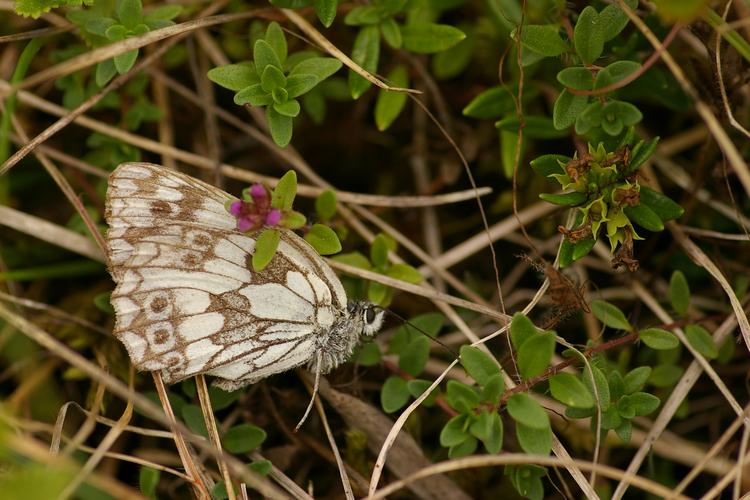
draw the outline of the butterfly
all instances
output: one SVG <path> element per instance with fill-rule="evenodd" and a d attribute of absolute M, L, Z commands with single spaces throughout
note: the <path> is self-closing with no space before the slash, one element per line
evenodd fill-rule
<path fill-rule="evenodd" d="M 116 314 L 114 334 L 125 346 L 132 362 L 139 371 L 159 371 L 165 383 L 171 384 L 201 373 L 215 376 L 214 385 L 230 392 L 276 373 L 304 365 L 319 378 L 348 359 L 361 337 L 374 335 L 383 323 L 384 311 L 371 303 L 348 301 L 343 286 L 334 272 L 308 243 L 291 231 L 282 228 L 278 249 L 268 266 L 259 272 L 253 271 L 251 260 L 255 244 L 254 236 L 237 231 L 237 220 L 225 207 L 236 197 L 190 176 L 150 163 L 123 163 L 109 176 L 105 215 L 109 228 L 107 234 L 109 270 L 117 286 L 110 299 Z"/>

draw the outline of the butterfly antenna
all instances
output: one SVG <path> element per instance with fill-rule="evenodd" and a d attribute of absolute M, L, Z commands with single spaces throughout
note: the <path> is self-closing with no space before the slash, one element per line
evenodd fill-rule
<path fill-rule="evenodd" d="M 303 416 L 295 428 L 294 430 L 295 434 L 300 428 L 306 420 L 310 413 L 314 404 L 314 402 L 318 392 L 320 379 L 320 375 L 321 359 L 322 353 L 318 351 L 316 359 L 316 364 L 314 385 L 311 399 Z"/>
<path fill-rule="evenodd" d="M 452 348 L 447 345 L 431 335 L 416 325 L 394 312 L 388 309 L 378 306 L 374 306 L 381 310 L 399 320 L 410 327 L 413 328 L 441 346 L 449 352 L 455 359 L 459 359 L 459 354 L 455 352 Z"/>

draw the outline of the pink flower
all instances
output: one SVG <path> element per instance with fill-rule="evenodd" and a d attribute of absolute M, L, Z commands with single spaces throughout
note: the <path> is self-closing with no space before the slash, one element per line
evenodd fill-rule
<path fill-rule="evenodd" d="M 239 200 L 231 203 L 230 206 L 229 211 L 233 216 L 237 217 L 240 215 L 242 207 L 243 202 Z"/>
<path fill-rule="evenodd" d="M 282 213 L 279 209 L 271 208 L 271 202 L 269 193 L 263 185 L 259 184 L 254 184 L 249 190 L 245 192 L 245 199 L 232 202 L 227 209 L 237 220 L 237 230 L 241 232 L 257 231 L 265 225 L 270 226 L 277 226 L 280 222 L 282 218 Z"/>
<path fill-rule="evenodd" d="M 272 209 L 266 214 L 265 224 L 269 226 L 274 226 L 278 225 L 281 219 L 282 215 L 280 210 L 276 209 Z"/>

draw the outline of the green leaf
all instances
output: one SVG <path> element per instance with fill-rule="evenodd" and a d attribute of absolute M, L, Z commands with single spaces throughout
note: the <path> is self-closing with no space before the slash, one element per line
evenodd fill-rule
<path fill-rule="evenodd" d="M 449 459 L 456 459 L 465 456 L 469 455 L 475 452 L 478 444 L 478 440 L 472 436 L 468 436 L 465 441 L 462 442 L 449 448 L 448 455 Z"/>
<path fill-rule="evenodd" d="M 591 302 L 591 309 L 595 317 L 605 325 L 611 328 L 621 330 L 631 331 L 633 328 L 630 324 L 621 310 L 616 306 L 605 301 L 599 300 L 595 300 Z"/>
<path fill-rule="evenodd" d="M 597 73 L 596 79 L 593 87 L 596 89 L 607 87 L 624 79 L 640 69 L 641 65 L 635 61 L 623 60 L 619 60 L 610 64 Z"/>
<path fill-rule="evenodd" d="M 286 82 L 286 91 L 289 98 L 298 97 L 305 93 L 310 91 L 319 81 L 312 75 L 304 75 L 300 74 L 298 75 L 290 75 Z"/>
<path fill-rule="evenodd" d="M 629 396 L 630 400 L 629 401 L 630 405 L 634 407 L 636 416 L 644 416 L 650 414 L 658 408 L 660 404 L 659 398 L 651 394 L 643 392 L 637 392 Z"/>
<path fill-rule="evenodd" d="M 502 375 L 499 374 L 487 379 L 483 385 L 482 391 L 480 396 L 482 401 L 488 401 L 496 405 L 500 401 L 505 389 L 505 382 Z"/>
<path fill-rule="evenodd" d="M 388 45 L 395 49 L 401 48 L 403 44 L 403 39 L 400 26 L 398 24 L 394 19 L 389 17 L 383 20 L 380 24 L 381 35 Z"/>
<path fill-rule="evenodd" d="M 673 333 L 659 328 L 649 328 L 639 332 L 639 338 L 649 347 L 656 350 L 666 350 L 673 349 L 679 345 L 679 340 Z"/>
<path fill-rule="evenodd" d="M 514 132 L 509 132 L 504 130 L 500 130 L 500 135 L 501 161 L 502 171 L 506 179 L 512 179 L 515 171 L 518 142 L 518 133 Z M 521 152 L 519 156 L 521 158 L 523 157 L 524 139 L 522 139 L 521 146 Z"/>
<path fill-rule="evenodd" d="M 232 453 L 247 453 L 259 447 L 265 440 L 267 436 L 266 432 L 262 428 L 249 424 L 239 424 L 229 429 L 222 437 L 222 443 L 225 449 Z"/>
<path fill-rule="evenodd" d="M 333 260 L 356 267 L 362 269 L 371 270 L 372 268 L 369 260 L 365 256 L 358 252 L 351 252 L 349 253 L 343 254 L 332 257 Z"/>
<path fill-rule="evenodd" d="M 623 420 L 621 424 L 616 428 L 615 427 L 615 432 L 622 441 L 626 443 L 629 443 L 632 436 L 632 422 L 629 420 Z"/>
<path fill-rule="evenodd" d="M 538 174 L 548 178 L 552 175 L 560 175 L 565 173 L 564 167 L 571 159 L 570 157 L 557 154 L 547 154 L 536 158 L 529 163 L 534 170 Z"/>
<path fill-rule="evenodd" d="M 388 263 L 388 252 L 390 250 L 387 237 L 381 233 L 376 236 L 371 244 L 370 253 L 370 259 L 374 266 L 382 268 L 386 267 Z"/>
<path fill-rule="evenodd" d="M 367 342 L 360 345 L 359 347 L 355 352 L 355 362 L 360 365 L 365 366 L 375 366 L 381 361 L 381 354 L 379 346 L 374 342 Z"/>
<path fill-rule="evenodd" d="M 378 95 L 375 107 L 375 120 L 378 130 L 383 131 L 387 129 L 396 119 L 401 113 L 408 99 L 407 94 L 402 92 L 394 92 L 380 89 Z M 399 64 L 387 75 L 387 80 L 391 85 L 404 88 L 409 86 L 408 72 L 405 66 Z"/>
<path fill-rule="evenodd" d="M 253 84 L 244 88 L 236 93 L 233 100 L 236 104 L 241 106 L 247 104 L 254 106 L 263 106 L 271 104 L 274 101 L 271 95 L 262 89 L 262 85 L 258 84 Z"/>
<path fill-rule="evenodd" d="M 675 219 L 679 217 L 684 213 L 684 209 L 678 204 L 663 194 L 646 187 L 641 187 L 640 194 L 640 203 L 647 206 L 654 212 L 664 221 Z"/>
<path fill-rule="evenodd" d="M 554 398 L 566 405 L 579 408 L 590 408 L 595 404 L 592 395 L 579 379 L 571 373 L 560 373 L 550 378 L 549 382 L 550 390 Z"/>
<path fill-rule="evenodd" d="M 281 147 L 288 145 L 291 139 L 293 131 L 293 118 L 279 114 L 273 107 L 268 107 L 266 110 L 266 116 L 272 138 L 277 145 Z"/>
<path fill-rule="evenodd" d="M 264 476 L 268 475 L 272 471 L 273 467 L 272 463 L 268 460 L 264 459 L 262 460 L 256 460 L 249 464 L 248 468 L 255 472 L 256 472 Z"/>
<path fill-rule="evenodd" d="M 139 473 L 139 489 L 144 496 L 151 498 L 156 498 L 156 489 L 158 485 L 160 477 L 160 471 L 146 466 L 141 466 Z"/>
<path fill-rule="evenodd" d="M 601 428 L 605 430 L 615 429 L 621 425 L 623 419 L 620 415 L 618 407 L 613 405 L 606 410 L 603 410 L 601 416 Z"/>
<path fill-rule="evenodd" d="M 292 99 L 282 103 L 273 103 L 273 109 L 283 116 L 291 117 L 295 117 L 299 114 L 300 110 L 300 105 L 298 101 L 294 99 Z"/>
<path fill-rule="evenodd" d="M 378 24 L 384 20 L 385 13 L 378 7 L 366 5 L 367 6 L 358 6 L 352 9 L 344 18 L 344 24 L 352 26 L 366 26 Z"/>
<path fill-rule="evenodd" d="M 254 252 L 252 256 L 252 263 L 253 269 L 257 272 L 262 271 L 270 262 L 274 256 L 280 240 L 280 234 L 277 230 L 271 229 L 265 229 L 256 239 Z"/>
<path fill-rule="evenodd" d="M 401 32 L 403 41 L 403 45 L 406 50 L 416 53 L 421 53 L 426 54 L 439 52 L 451 48 L 467 36 L 460 30 L 450 25 L 425 22 L 414 22 L 401 27 Z"/>
<path fill-rule="evenodd" d="M 548 455 L 552 446 L 552 432 L 549 424 L 545 427 L 540 429 L 531 427 L 517 421 L 516 424 L 516 434 L 519 444 L 524 451 L 531 454 L 542 455 Z"/>
<path fill-rule="evenodd" d="M 242 390 L 227 391 L 211 385 L 208 389 L 212 408 L 215 411 L 219 411 L 230 406 L 242 396 L 243 392 Z"/>
<path fill-rule="evenodd" d="M 649 378 L 652 370 L 650 366 L 641 366 L 632 370 L 626 374 L 623 380 L 623 392 L 626 394 L 631 394 L 642 389 Z"/>
<path fill-rule="evenodd" d="M 118 55 L 114 56 L 113 60 L 115 68 L 119 74 L 124 74 L 128 72 L 133 66 L 138 56 L 139 50 L 135 49 Z"/>
<path fill-rule="evenodd" d="M 105 313 L 110 316 L 114 316 L 115 314 L 114 309 L 111 303 L 111 292 L 103 292 L 98 294 L 93 298 L 93 302 L 96 307 L 101 311 Z"/>
<path fill-rule="evenodd" d="M 304 239 L 313 246 L 318 253 L 322 255 L 329 255 L 337 253 L 341 251 L 342 247 L 337 235 L 332 229 L 325 225 L 321 224 L 314 224 L 310 229 L 307 234 L 305 234 Z"/>
<path fill-rule="evenodd" d="M 86 22 L 84 27 L 86 31 L 92 34 L 102 37 L 107 37 L 107 32 L 109 28 L 116 24 L 118 24 L 115 19 L 110 18 L 106 17 L 96 17 L 98 18 L 88 19 Z"/>
<path fill-rule="evenodd" d="M 493 377 L 500 374 L 500 369 L 496 362 L 487 354 L 477 347 L 465 345 L 460 348 L 460 359 L 462 364 L 468 373 L 479 385 L 483 386 Z"/>
<path fill-rule="evenodd" d="M 410 283 L 415 284 L 422 282 L 423 278 L 420 272 L 412 266 L 407 264 L 398 263 L 392 265 L 386 270 L 385 275 L 389 276 L 389 277 Z"/>
<path fill-rule="evenodd" d="M 530 338 L 535 336 L 540 333 L 529 318 L 520 312 L 516 312 L 511 320 L 510 331 L 511 341 L 514 348 L 517 352 L 523 344 Z"/>
<path fill-rule="evenodd" d="M 261 87 L 265 92 L 270 93 L 279 88 L 286 88 L 287 80 L 282 71 L 278 67 L 271 65 L 266 66 L 261 75 Z"/>
<path fill-rule="evenodd" d="M 445 447 L 449 447 L 457 445 L 465 441 L 469 436 L 466 430 L 467 415 L 458 415 L 450 419 L 446 424 L 441 431 L 439 440 L 441 445 Z"/>
<path fill-rule="evenodd" d="M 390 301 L 392 293 L 392 289 L 391 289 L 385 285 L 375 282 L 369 282 L 367 289 L 367 297 L 369 301 L 373 303 L 381 306 L 385 308 Z"/>
<path fill-rule="evenodd" d="M 308 87 L 303 87 L 301 89 L 295 89 L 295 92 L 304 93 L 308 91 L 313 87 L 333 75 L 342 67 L 342 63 L 335 58 L 325 57 L 311 57 L 300 62 L 293 67 L 289 74 L 289 77 L 305 75 L 314 77 L 314 83 Z M 292 94 L 291 83 L 287 87 L 291 96 Z"/>
<path fill-rule="evenodd" d="M 658 388 L 668 388 L 674 386 L 681 377 L 685 370 L 679 366 L 671 364 L 662 364 L 653 368 L 651 375 L 649 379 L 649 383 Z"/>
<path fill-rule="evenodd" d="M 256 71 L 260 74 L 262 74 L 268 66 L 273 66 L 282 71 L 283 67 L 279 56 L 275 51 L 273 47 L 265 39 L 260 39 L 255 42 L 253 54 Z"/>
<path fill-rule="evenodd" d="M 136 25 L 140 23 L 143 17 L 142 6 L 141 0 L 119 0 L 117 3 L 117 15 L 120 22 L 128 28 L 133 29 Z"/>
<path fill-rule="evenodd" d="M 693 347 L 704 357 L 709 360 L 716 359 L 719 353 L 718 348 L 712 337 L 708 331 L 700 325 L 690 324 L 685 327 L 685 335 L 689 343 Z"/>
<path fill-rule="evenodd" d="M 532 51 L 543 56 L 550 57 L 554 57 L 560 55 L 568 50 L 568 46 L 562 39 L 559 34 L 559 27 L 555 25 L 527 25 L 522 27 L 521 36 L 521 44 Z M 518 35 L 514 31 L 514 38 Z"/>
<path fill-rule="evenodd" d="M 377 69 L 380 52 L 380 32 L 377 26 L 366 26 L 361 28 L 355 39 L 352 51 L 351 59 L 365 70 L 371 73 L 375 73 Z M 353 99 L 357 99 L 372 85 L 368 80 L 350 70 L 349 73 L 349 87 Z"/>
<path fill-rule="evenodd" d="M 397 329 L 390 342 L 388 352 L 395 354 L 399 354 L 403 352 L 411 341 L 418 336 L 427 335 L 434 338 L 439 332 L 442 327 L 444 319 L 443 315 L 439 313 L 427 313 L 412 318 Z"/>
<path fill-rule="evenodd" d="M 183 9 L 181 5 L 167 4 L 169 5 L 163 5 L 152 10 L 145 14 L 143 21 L 147 23 L 158 21 L 170 21 L 179 15 Z"/>
<path fill-rule="evenodd" d="M 304 215 L 296 211 L 290 210 L 283 213 L 281 218 L 279 224 L 280 225 L 289 229 L 298 229 L 302 227 L 306 224 L 307 219 Z"/>
<path fill-rule="evenodd" d="M 48 12 L 52 9 L 65 5 L 75 5 L 80 4 L 80 0 L 16 0 L 13 5 L 16 14 L 22 16 L 29 17 L 36 19 L 44 13 Z"/>
<path fill-rule="evenodd" d="M 576 51 L 584 64 L 590 65 L 600 57 L 604 46 L 604 34 L 601 29 L 601 25 L 598 13 L 593 6 L 588 6 L 580 13 L 574 29 L 574 40 Z"/>
<path fill-rule="evenodd" d="M 121 24 L 112 24 L 105 30 L 104 36 L 111 41 L 119 41 L 123 40 L 127 37 L 128 33 L 128 29 Z M 95 24 L 91 26 L 96 26 Z"/>
<path fill-rule="evenodd" d="M 503 425 L 500 416 L 497 412 L 489 412 L 485 410 L 480 414 L 478 419 L 472 423 L 469 429 L 472 435 L 481 440 L 489 453 L 494 454 L 498 453 L 502 449 L 503 435 Z"/>
<path fill-rule="evenodd" d="M 651 155 L 655 152 L 660 138 L 657 136 L 648 141 L 639 141 L 632 150 L 630 163 L 628 166 L 628 172 L 634 172 L 647 160 L 651 157 Z"/>
<path fill-rule="evenodd" d="M 591 374 L 587 368 L 583 370 L 583 383 L 594 396 L 598 396 L 599 405 L 602 411 L 606 411 L 610 407 L 611 397 L 608 382 L 603 372 L 595 366 L 591 366 Z M 594 386 L 595 384 L 597 393 L 595 395 Z M 593 385 L 591 377 L 593 373 Z"/>
<path fill-rule="evenodd" d="M 315 200 L 315 209 L 318 216 L 321 221 L 326 222 L 333 218 L 337 209 L 337 204 L 335 192 L 329 189 L 321 193 Z"/>
<path fill-rule="evenodd" d="M 571 67 L 561 70 L 557 75 L 557 80 L 564 86 L 577 90 L 591 90 L 594 83 L 594 78 L 591 71 L 583 67 Z"/>
<path fill-rule="evenodd" d="M 269 23 L 266 31 L 264 39 L 268 44 L 276 55 L 280 63 L 283 65 L 287 57 L 287 44 L 283 30 L 276 21 Z"/>
<path fill-rule="evenodd" d="M 560 194 L 544 193 L 540 194 L 539 198 L 550 203 L 563 206 L 578 206 L 584 203 L 588 199 L 587 193 L 575 191 Z"/>
<path fill-rule="evenodd" d="M 384 382 L 381 392 L 381 406 L 386 413 L 392 413 L 398 410 L 404 406 L 410 398 L 410 394 L 407 386 L 407 382 L 399 377 L 395 376 L 391 376 Z"/>
<path fill-rule="evenodd" d="M 407 387 L 412 397 L 417 398 L 421 396 L 433 384 L 430 381 L 418 379 L 407 381 Z M 425 406 L 433 406 L 439 394 L 439 390 L 436 387 L 424 400 L 422 404 Z"/>
<path fill-rule="evenodd" d="M 314 0 L 313 3 L 317 17 L 326 28 L 330 27 L 336 15 L 338 3 L 338 0 Z"/>
<path fill-rule="evenodd" d="M 462 111 L 463 115 L 474 118 L 483 119 L 495 118 L 515 111 L 515 104 L 512 95 L 507 87 L 499 86 L 492 87 L 482 92 L 471 100 Z"/>
<path fill-rule="evenodd" d="M 603 9 L 599 14 L 599 21 L 605 42 L 615 38 L 625 27 L 629 21 L 627 15 L 615 4 L 610 4 Z M 638 4 L 638 0 L 624 0 L 624 3 L 632 9 L 636 9 Z"/>
<path fill-rule="evenodd" d="M 401 353 L 399 360 L 399 366 L 401 370 L 415 377 L 419 375 L 423 371 L 427 361 L 429 359 L 430 339 L 424 336 L 419 336 L 411 341 L 405 349 Z"/>
<path fill-rule="evenodd" d="M 664 228 L 664 224 L 657 214 L 644 204 L 640 203 L 638 205 L 632 206 L 625 206 L 623 210 L 625 214 L 631 221 L 648 230 L 654 232 L 661 232 Z"/>
<path fill-rule="evenodd" d="M 556 100 L 553 109 L 553 124 L 556 129 L 561 130 L 566 129 L 575 123 L 578 117 L 586 107 L 588 103 L 588 96 L 582 95 L 575 95 L 564 89 L 560 94 Z"/>
<path fill-rule="evenodd" d="M 618 369 L 612 369 L 608 374 L 607 378 L 610 391 L 610 396 L 612 401 L 616 401 L 624 396 L 624 380 L 622 375 Z"/>
<path fill-rule="evenodd" d="M 551 119 L 545 116 L 540 116 L 526 115 L 524 118 L 523 132 L 525 137 L 544 139 L 552 139 L 566 137 L 569 133 L 566 131 L 561 131 L 555 128 Z M 518 117 L 514 115 L 503 119 L 495 123 L 496 128 L 503 130 L 517 133 L 520 128 L 520 122 Z"/>
<path fill-rule="evenodd" d="M 208 438 L 208 433 L 205 424 L 205 422 L 201 408 L 192 404 L 185 404 L 181 410 L 182 418 L 189 429 L 195 433 Z"/>
<path fill-rule="evenodd" d="M 532 397 L 529 394 L 521 392 L 513 395 L 508 399 L 507 405 L 507 409 L 512 418 L 516 421 L 517 424 L 522 424 L 530 428 L 541 430 L 549 428 L 550 422 L 548 414 L 540 404 Z"/>
<path fill-rule="evenodd" d="M 592 249 L 596 242 L 593 238 L 589 238 L 576 242 L 573 246 L 572 256 L 573 262 L 587 255 Z"/>
<path fill-rule="evenodd" d="M 452 380 L 447 383 L 446 400 L 451 407 L 462 413 L 467 413 L 472 411 L 480 402 L 480 397 L 474 389 L 467 385 L 457 381 Z"/>
<path fill-rule="evenodd" d="M 690 304 L 691 296 L 689 286 L 684 274 L 679 270 L 677 270 L 672 273 L 670 280 L 668 293 L 670 302 L 674 310 L 679 314 L 683 316 L 687 313 Z"/>
<path fill-rule="evenodd" d="M 273 190 L 271 196 L 271 206 L 283 211 L 292 209 L 297 190 L 297 178 L 295 170 L 289 170 L 280 178 L 276 186 Z"/>
<path fill-rule="evenodd" d="M 586 106 L 576 119 L 575 124 L 575 130 L 579 135 L 588 133 L 593 128 L 600 127 L 603 119 L 603 107 L 600 101 L 596 100 L 586 105 Z"/>

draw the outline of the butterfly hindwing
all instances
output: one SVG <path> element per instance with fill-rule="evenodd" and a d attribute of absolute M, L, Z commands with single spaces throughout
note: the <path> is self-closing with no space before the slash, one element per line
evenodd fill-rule
<path fill-rule="evenodd" d="M 249 262 L 255 245 L 254 238 L 235 231 L 236 221 L 225 209 L 225 203 L 235 198 L 220 190 L 188 176 L 146 163 L 127 163 L 117 168 L 110 177 L 106 215 L 110 229 L 107 236 L 111 272 L 117 284 L 111 298 L 116 314 L 115 334 L 125 345 L 135 366 L 141 370 L 159 370 L 168 384 L 202 372 L 226 379 L 225 385 L 235 387 L 308 362 L 318 347 L 322 335 L 346 309 L 346 296 L 342 286 L 328 265 L 302 240 L 290 231 L 281 230 L 282 237 L 274 260 L 261 272 L 253 272 Z"/>

